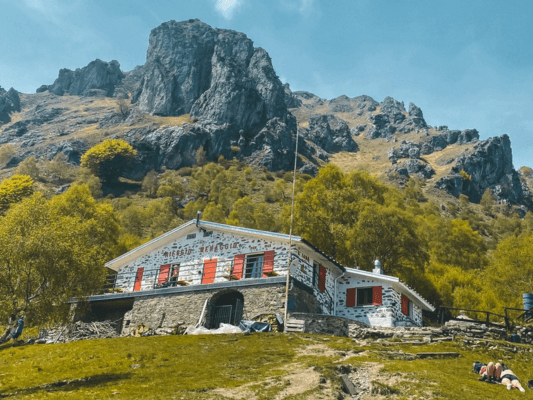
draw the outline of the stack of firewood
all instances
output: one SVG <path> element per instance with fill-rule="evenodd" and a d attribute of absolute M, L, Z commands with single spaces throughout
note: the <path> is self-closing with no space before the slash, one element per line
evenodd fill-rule
<path fill-rule="evenodd" d="M 110 321 L 96 322 L 90 322 L 86 323 L 79 321 L 78 322 L 64 326 L 45 329 L 40 331 L 37 343 L 64 343 L 74 341 L 92 339 L 114 338 L 119 337 L 115 323 Z"/>

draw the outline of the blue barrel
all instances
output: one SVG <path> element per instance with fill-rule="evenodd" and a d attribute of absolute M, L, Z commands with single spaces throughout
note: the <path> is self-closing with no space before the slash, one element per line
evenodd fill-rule
<path fill-rule="evenodd" d="M 532 307 L 533 309 L 533 294 L 529 293 L 524 293 L 523 295 L 523 299 L 524 309 L 526 310 L 530 310 Z M 532 311 L 527 314 L 527 315 L 529 318 L 533 317 L 533 311 Z"/>

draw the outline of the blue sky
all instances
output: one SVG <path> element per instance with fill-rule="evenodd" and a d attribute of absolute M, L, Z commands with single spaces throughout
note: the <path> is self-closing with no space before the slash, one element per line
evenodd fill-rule
<path fill-rule="evenodd" d="M 0 85 L 5 88 L 13 87 L 22 92 L 33 93 L 40 85 L 53 83 L 60 68 L 80 68 L 97 58 L 107 61 L 118 59 L 124 72 L 144 63 L 150 31 L 164 21 L 197 18 L 213 26 L 241 31 L 269 52 L 278 75 L 295 90 L 306 90 L 328 99 L 344 94 L 351 97 L 366 94 L 381 102 L 387 95 L 406 103 L 413 102 L 422 109 L 427 122 L 434 126 L 447 125 L 452 129 L 477 128 L 482 139 L 507 133 L 512 140 L 515 167 L 533 166 L 533 2 L 529 0 L 494 1 L 490 0 L 447 1 L 405 0 L 176 0 L 0 0 Z"/>

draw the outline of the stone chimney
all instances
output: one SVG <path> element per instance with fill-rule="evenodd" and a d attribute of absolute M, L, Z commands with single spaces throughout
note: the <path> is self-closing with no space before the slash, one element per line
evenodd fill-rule
<path fill-rule="evenodd" d="M 374 262 L 374 268 L 372 272 L 375 274 L 383 274 L 383 270 L 381 269 L 381 265 L 380 261 L 376 259 Z"/>

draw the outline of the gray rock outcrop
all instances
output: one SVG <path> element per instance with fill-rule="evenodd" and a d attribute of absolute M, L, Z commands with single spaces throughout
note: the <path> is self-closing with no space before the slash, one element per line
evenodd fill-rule
<path fill-rule="evenodd" d="M 452 169 L 452 173 L 442 178 L 435 184 L 436 188 L 444 190 L 457 197 L 461 194 L 467 195 L 471 202 L 479 202 L 485 190 L 490 188 L 498 200 L 504 201 L 514 204 L 520 204 L 525 198 L 519 176 L 512 163 L 512 153 L 510 139 L 506 134 L 502 136 L 490 138 L 475 145 L 472 150 L 467 150 L 458 156 Z"/>
<path fill-rule="evenodd" d="M 221 156 L 227 159 L 237 158 L 243 160 L 250 165 L 263 166 L 272 171 L 283 170 L 291 170 L 294 166 L 294 159 L 296 123 L 293 116 L 286 123 L 276 118 L 269 120 L 265 127 L 255 134 L 246 133 L 242 130 L 238 132 L 231 129 L 229 124 L 221 125 L 217 124 L 213 121 L 203 120 L 193 124 L 188 124 L 178 127 L 164 127 L 154 130 L 147 128 L 134 128 L 124 136 L 138 152 L 135 162 L 128 176 L 134 179 L 142 178 L 150 169 L 160 170 L 164 167 L 170 169 L 178 169 L 196 164 L 196 152 L 202 146 L 209 161 L 216 161 Z M 309 159 L 314 157 L 327 159 L 327 154 L 320 150 L 308 145 L 303 141 L 299 141 L 299 153 Z M 308 173 L 316 173 L 316 169 L 299 161 L 298 167 L 303 169 Z"/>
<path fill-rule="evenodd" d="M 282 86 L 284 87 L 285 97 L 285 103 L 288 109 L 289 108 L 297 108 L 301 106 L 302 104 L 302 100 L 293 94 L 291 90 L 290 91 L 290 87 L 289 83 L 286 83 Z"/>
<path fill-rule="evenodd" d="M 268 53 L 261 48 L 254 48 L 253 43 L 245 34 L 229 30 L 214 28 L 196 19 L 182 22 L 169 21 L 152 30 L 150 37 L 146 63 L 139 89 L 132 95 L 132 102 L 136 103 L 140 110 L 151 114 L 167 116 L 190 114 L 204 120 L 209 120 L 219 125 L 229 124 L 233 130 L 249 130 L 260 131 L 270 119 L 277 118 L 286 124 L 288 116 L 283 85 L 275 73 Z"/>
<path fill-rule="evenodd" d="M 5 123 L 9 123 L 11 120 L 10 113 L 21 111 L 20 104 L 20 100 L 18 92 L 12 88 L 8 91 L 7 91 L 0 87 L 0 125 Z"/>
<path fill-rule="evenodd" d="M 309 121 L 309 126 L 306 128 L 300 128 L 301 136 L 306 139 L 314 143 L 321 148 L 328 152 L 334 152 L 347 151 L 354 152 L 358 150 L 358 145 L 353 139 L 350 129 L 347 123 L 341 119 L 331 114 L 320 115 L 312 116 Z"/>
<path fill-rule="evenodd" d="M 116 85 L 125 77 L 120 68 L 120 64 L 115 60 L 110 62 L 106 62 L 96 59 L 83 68 L 79 68 L 74 71 L 67 69 L 60 69 L 58 77 L 52 85 L 44 85 L 37 89 L 37 93 L 49 91 L 57 95 L 61 96 L 67 93 L 71 95 L 98 96 L 102 94 L 108 96 L 112 96 L 115 90 Z"/>
<path fill-rule="evenodd" d="M 401 162 L 394 165 L 387 173 L 392 174 L 396 173 L 401 176 L 408 178 L 415 174 L 422 178 L 428 179 L 432 177 L 435 173 L 434 169 L 430 165 L 423 161 L 418 159 L 410 159 L 407 161 Z"/>
<path fill-rule="evenodd" d="M 382 138 L 388 138 L 396 132 L 405 133 L 422 130 L 428 127 L 423 117 L 422 110 L 411 102 L 409 108 L 409 114 L 405 110 L 404 102 L 399 102 L 391 97 L 386 97 L 380 107 L 380 112 L 376 114 L 372 114 L 368 116 L 368 120 L 372 125 L 366 135 L 369 139 Z"/>

